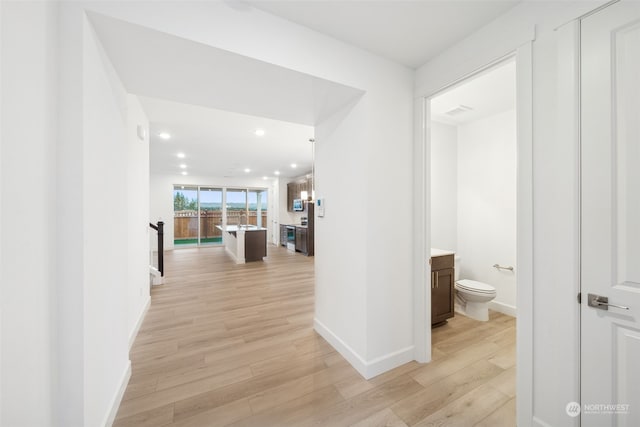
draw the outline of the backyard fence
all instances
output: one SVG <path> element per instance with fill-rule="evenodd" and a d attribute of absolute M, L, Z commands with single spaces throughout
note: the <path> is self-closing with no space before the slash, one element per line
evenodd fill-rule
<path fill-rule="evenodd" d="M 198 212 L 194 210 L 184 210 L 174 212 L 174 240 L 198 239 Z M 222 211 L 214 211 L 202 210 L 200 216 L 200 229 L 201 239 L 221 237 L 223 233 L 215 226 L 222 225 Z M 248 216 L 245 211 L 227 211 L 227 225 L 234 225 L 241 224 L 257 225 L 258 216 L 256 211 L 249 211 Z M 262 227 L 266 226 L 267 222 L 267 212 L 262 210 Z M 246 221 L 241 217 L 246 216 Z"/>

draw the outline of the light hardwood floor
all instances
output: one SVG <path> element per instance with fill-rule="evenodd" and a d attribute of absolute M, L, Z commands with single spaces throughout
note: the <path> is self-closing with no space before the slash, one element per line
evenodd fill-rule
<path fill-rule="evenodd" d="M 493 312 L 489 322 L 478 322 L 458 315 L 447 324 L 433 330 L 433 362 L 429 364 L 410 363 L 366 381 L 313 330 L 314 259 L 291 253 L 282 248 L 271 247 L 264 262 L 235 265 L 221 248 L 182 249 L 167 253 L 165 285 L 153 288 L 151 306 L 131 351 L 132 376 L 117 415 L 115 426 L 307 426 L 515 426 L 515 319 Z"/>

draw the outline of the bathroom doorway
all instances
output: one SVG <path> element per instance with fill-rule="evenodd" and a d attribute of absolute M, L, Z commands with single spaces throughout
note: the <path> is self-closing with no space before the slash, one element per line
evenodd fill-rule
<path fill-rule="evenodd" d="M 459 291 L 454 292 L 455 312 L 486 322 L 486 308 L 516 317 L 516 247 L 517 167 L 516 84 L 515 58 L 510 57 L 486 70 L 430 98 L 431 184 L 431 239 L 432 257 L 444 254 L 453 255 L 455 272 L 453 279 Z"/>
<path fill-rule="evenodd" d="M 516 420 L 516 356 L 517 266 L 518 151 L 516 59 L 514 54 L 427 99 L 429 149 L 428 153 L 429 177 L 428 205 L 429 213 L 429 250 L 432 364 L 454 358 L 489 391 L 494 391 L 496 418 Z"/>

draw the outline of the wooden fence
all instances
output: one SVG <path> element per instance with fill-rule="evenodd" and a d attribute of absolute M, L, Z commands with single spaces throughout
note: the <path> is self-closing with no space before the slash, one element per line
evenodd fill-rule
<path fill-rule="evenodd" d="M 189 211 L 176 211 L 174 214 L 174 240 L 187 239 L 198 239 L 198 216 L 197 211 Z M 200 222 L 201 238 L 222 237 L 222 232 L 215 226 L 222 225 L 222 211 L 201 211 Z M 245 222 L 242 216 L 247 214 L 243 211 L 227 211 L 227 223 L 230 225 L 236 225 Z M 250 225 L 257 225 L 257 211 L 249 211 L 246 223 Z M 267 212 L 262 210 L 262 226 L 266 228 L 267 222 Z"/>

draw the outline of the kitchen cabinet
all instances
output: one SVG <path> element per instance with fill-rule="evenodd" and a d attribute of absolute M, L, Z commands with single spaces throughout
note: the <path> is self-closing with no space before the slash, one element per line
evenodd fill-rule
<path fill-rule="evenodd" d="M 307 228 L 301 227 L 296 227 L 295 250 L 307 254 L 308 250 L 308 232 Z"/>
<path fill-rule="evenodd" d="M 454 255 L 450 255 L 436 256 L 431 258 L 431 320 L 432 326 L 443 324 L 448 319 L 454 316 L 454 284 L 455 280 L 454 267 Z"/>
<path fill-rule="evenodd" d="M 280 224 L 280 244 L 283 246 L 287 246 L 288 240 L 287 236 L 288 232 L 287 227 L 296 229 L 293 234 L 294 240 L 295 251 L 303 254 L 307 256 L 314 256 L 314 237 L 315 233 L 314 228 L 315 219 L 314 214 L 314 206 L 313 202 L 307 202 L 306 206 L 307 220 L 307 225 L 303 226 L 299 225 L 292 225 Z"/>
<path fill-rule="evenodd" d="M 287 184 L 287 211 L 293 212 L 293 200 L 301 198 L 301 191 L 307 191 L 310 197 L 312 190 L 313 186 L 313 182 L 311 177 L 305 178 L 294 181 Z"/>

